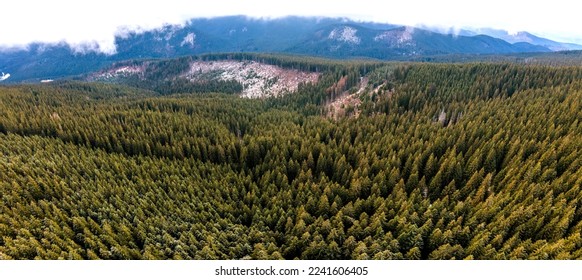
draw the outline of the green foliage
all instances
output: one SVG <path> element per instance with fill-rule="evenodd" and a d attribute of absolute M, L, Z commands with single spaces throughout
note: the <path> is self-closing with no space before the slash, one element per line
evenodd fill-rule
<path fill-rule="evenodd" d="M 582 72 L 579 68 L 478 64 L 457 65 L 397 64 L 374 65 L 345 62 L 326 68 L 316 62 L 323 75 L 318 84 L 302 85 L 297 93 L 276 99 L 251 100 L 223 94 L 160 95 L 148 90 L 106 84 L 66 83 L 50 85 L 0 87 L 0 259 L 448 259 L 582 259 L 582 149 Z M 348 90 L 356 86 L 360 75 L 367 75 L 375 90 L 363 95 L 360 117 L 331 120 L 321 116 L 337 89 Z"/>

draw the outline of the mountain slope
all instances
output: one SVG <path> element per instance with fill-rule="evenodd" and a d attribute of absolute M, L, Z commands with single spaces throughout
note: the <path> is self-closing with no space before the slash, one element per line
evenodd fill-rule
<path fill-rule="evenodd" d="M 34 44 L 27 49 L 8 52 L 0 52 L 0 71 L 11 73 L 10 81 L 36 81 L 76 75 L 93 71 L 117 61 L 147 58 L 167 58 L 208 53 L 231 52 L 271 52 L 304 54 L 308 55 L 339 58 L 362 57 L 389 60 L 405 60 L 430 55 L 463 54 L 502 54 L 526 52 L 547 52 L 551 49 L 522 42 L 513 44 L 487 36 L 458 36 L 446 35 L 421 29 L 383 24 L 354 22 L 343 18 L 290 17 L 275 19 L 254 19 L 241 16 L 232 16 L 206 19 L 194 19 L 184 26 L 166 26 L 162 28 L 141 33 L 131 33 L 116 37 L 117 54 L 109 56 L 92 52 L 81 52 L 65 44 L 50 45 Z"/>
<path fill-rule="evenodd" d="M 536 36 L 527 32 L 519 32 L 515 34 L 509 34 L 507 36 L 500 38 L 507 41 L 511 43 L 523 42 L 528 43 L 535 45 L 546 47 L 554 51 L 577 50 L 582 50 L 582 45 L 573 44 L 569 43 L 563 43 L 554 41 Z"/>
<path fill-rule="evenodd" d="M 126 59 L 140 57 L 171 57 L 183 55 L 217 52 L 280 52 L 290 47 L 301 43 L 305 37 L 319 29 L 329 25 L 343 23 L 346 19 L 334 18 L 314 18 L 290 17 L 269 20 L 248 18 L 243 16 L 232 16 L 228 17 L 193 19 L 184 27 L 174 26 L 167 26 L 163 28 L 138 34 L 131 34 L 125 38 L 117 38 L 116 42 L 118 53 L 115 57 Z"/>
<path fill-rule="evenodd" d="M 525 43 L 511 44 L 502 40 L 482 35 L 472 37 L 445 35 L 425 30 L 408 27 L 401 27 L 388 30 L 373 30 L 354 24 L 344 24 L 327 27 L 319 30 L 303 43 L 291 48 L 285 51 L 334 57 L 368 57 L 382 59 L 403 59 L 427 55 L 450 54 L 498 54 L 528 52 L 546 52 L 550 49 Z"/>
<path fill-rule="evenodd" d="M 33 44 L 24 50 L 13 50 L 2 52 L 0 50 L 0 71 L 10 73 L 11 77 L 5 82 L 34 81 L 39 81 L 45 79 L 51 79 L 84 73 L 95 70 L 110 64 L 113 58 L 105 55 L 92 52 L 84 53 L 78 53 L 66 44 L 59 44 L 55 45 L 49 44 Z"/>
<path fill-rule="evenodd" d="M 525 31 L 514 33 L 503 30 L 487 28 L 479 28 L 481 29 L 469 30 L 462 30 L 458 33 L 464 36 L 468 36 L 485 35 L 501 39 L 505 41 L 513 44 L 518 43 L 528 43 L 534 45 L 545 47 L 553 51 L 582 50 L 582 45 L 575 44 L 571 43 L 567 43 L 559 42 L 537 36 Z"/>

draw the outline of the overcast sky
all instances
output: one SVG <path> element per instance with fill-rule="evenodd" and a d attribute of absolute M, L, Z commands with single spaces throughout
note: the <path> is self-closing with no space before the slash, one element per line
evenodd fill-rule
<path fill-rule="evenodd" d="M 102 51 L 114 51 L 114 35 L 123 30 L 146 30 L 159 27 L 165 24 L 180 24 L 193 17 L 206 17 L 230 15 L 246 15 L 254 17 L 278 17 L 289 15 L 322 16 L 343 16 L 358 20 L 372 21 L 408 25 L 429 25 L 443 28 L 488 27 L 503 29 L 513 32 L 525 31 L 555 40 L 582 43 L 582 17 L 576 1 L 568 0 L 539 1 L 483 0 L 469 1 L 449 0 L 428 1 L 424 0 L 358 0 L 354 1 L 332 0 L 291 0 L 287 1 L 229 0 L 207 0 L 203 1 L 183 0 L 144 0 L 140 1 L 132 0 L 43 0 L 5 0 L 0 6 L 0 46 L 24 45 L 34 41 L 47 42 L 65 41 L 73 45 L 90 42 L 97 43 Z"/>

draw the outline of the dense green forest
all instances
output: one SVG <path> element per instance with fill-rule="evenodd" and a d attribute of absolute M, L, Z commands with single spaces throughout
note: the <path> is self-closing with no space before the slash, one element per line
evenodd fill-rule
<path fill-rule="evenodd" d="M 47 85 L 0 86 L 0 259 L 578 259 L 582 258 L 582 68 L 477 63 L 467 64 L 377 63 L 317 61 L 310 64 L 308 59 L 263 56 L 263 62 L 323 73 L 318 83 L 301 85 L 296 93 L 277 98 L 251 100 L 224 93 L 199 93 L 207 90 L 176 93 L 171 84 L 166 92 L 128 86 L 98 83 L 63 82 Z M 345 91 L 354 92 L 362 76 L 369 78 L 368 90 L 361 94 L 359 112 L 336 119 L 326 117 L 327 104 Z M 254 57 L 227 57 L 231 59 L 258 59 Z"/>

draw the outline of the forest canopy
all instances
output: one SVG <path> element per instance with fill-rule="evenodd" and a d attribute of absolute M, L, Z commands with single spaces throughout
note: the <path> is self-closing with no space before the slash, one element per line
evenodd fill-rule
<path fill-rule="evenodd" d="M 190 90 L 161 92 L 126 85 L 74 82 L 0 87 L 0 259 L 582 259 L 582 68 L 479 63 L 463 64 L 383 63 L 318 60 L 312 64 L 305 58 L 266 56 L 263 62 L 324 73 L 317 84 L 302 84 L 296 93 L 277 98 L 245 99 L 229 94 Z M 336 119 L 328 117 L 329 103 L 347 94 L 358 94 L 358 105 Z M 369 80 L 363 92 L 357 90 L 364 79 Z M 254 59 L 258 57 L 230 57 L 228 59 Z M 226 59 L 219 55 L 206 59 Z"/>

